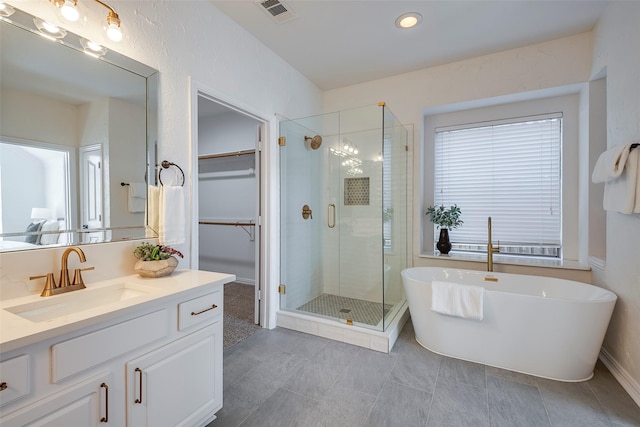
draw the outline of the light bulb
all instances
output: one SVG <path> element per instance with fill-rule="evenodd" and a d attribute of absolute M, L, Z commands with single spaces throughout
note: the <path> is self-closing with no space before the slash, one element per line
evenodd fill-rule
<path fill-rule="evenodd" d="M 65 1 L 60 10 L 61 15 L 66 19 L 70 21 L 74 22 L 78 20 L 80 15 L 75 2 L 72 0 L 65 0 Z"/>
<path fill-rule="evenodd" d="M 354 149 L 354 154 L 358 155 L 357 154 L 360 152 L 356 149 Z"/>
<path fill-rule="evenodd" d="M 43 21 L 42 26 L 46 31 L 52 34 L 58 34 L 60 31 L 59 27 L 56 26 L 46 21 Z"/>
<path fill-rule="evenodd" d="M 113 23 L 110 23 L 107 28 L 107 37 L 111 40 L 117 42 L 121 41 L 121 40 L 123 36 L 120 28 L 117 24 Z"/>

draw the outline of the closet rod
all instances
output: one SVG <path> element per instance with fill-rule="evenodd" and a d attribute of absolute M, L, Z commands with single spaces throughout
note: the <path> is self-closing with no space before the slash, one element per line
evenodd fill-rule
<path fill-rule="evenodd" d="M 241 151 L 226 153 L 214 154 L 198 156 L 198 160 L 213 159 L 218 158 L 233 157 L 237 156 L 255 154 L 256 150 L 244 150 L 246 151 Z"/>
<path fill-rule="evenodd" d="M 199 221 L 199 224 L 208 225 L 215 225 L 236 226 L 254 226 L 257 224 L 253 223 L 232 222 L 226 222 L 206 221 Z"/>

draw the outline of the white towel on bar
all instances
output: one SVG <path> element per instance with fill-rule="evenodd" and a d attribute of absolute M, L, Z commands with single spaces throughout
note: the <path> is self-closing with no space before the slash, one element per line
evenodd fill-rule
<path fill-rule="evenodd" d="M 596 162 L 592 175 L 592 181 L 595 183 L 608 182 L 619 178 L 623 172 L 629 155 L 631 150 L 631 143 L 627 144 L 619 145 L 611 148 L 602 153 Z"/>
<path fill-rule="evenodd" d="M 448 282 L 432 281 L 431 285 L 432 293 L 432 301 L 431 310 L 439 313 L 458 317 L 478 320 L 482 320 L 484 316 L 483 309 L 483 302 L 484 288 L 480 286 L 465 285 Z"/>
<path fill-rule="evenodd" d="M 618 179 L 611 181 L 605 183 L 603 206 L 605 210 L 616 211 L 625 214 L 640 213 L 640 175 L 639 171 L 640 153 L 638 147 L 630 152 L 623 172 Z"/>
<path fill-rule="evenodd" d="M 184 187 L 176 185 L 160 185 L 159 212 L 159 243 L 165 245 L 174 245 L 184 243 L 185 239 L 185 217 L 184 206 L 185 202 L 184 193 Z"/>
<path fill-rule="evenodd" d="M 147 187 L 145 183 L 133 183 L 133 182 L 129 184 L 128 195 L 128 210 L 130 213 L 145 212 L 147 194 L 146 193 Z"/>

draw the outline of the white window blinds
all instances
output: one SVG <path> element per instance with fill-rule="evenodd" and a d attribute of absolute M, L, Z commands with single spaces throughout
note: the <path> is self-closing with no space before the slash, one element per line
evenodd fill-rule
<path fill-rule="evenodd" d="M 492 230 L 494 243 L 500 240 L 501 253 L 549 256 L 559 257 L 561 245 L 561 172 L 562 114 L 548 115 L 486 123 L 436 129 L 435 142 L 435 204 L 449 206 L 456 204 L 461 208 L 464 224 L 450 233 L 454 250 L 485 251 L 487 242 L 487 217 L 492 216 Z"/>

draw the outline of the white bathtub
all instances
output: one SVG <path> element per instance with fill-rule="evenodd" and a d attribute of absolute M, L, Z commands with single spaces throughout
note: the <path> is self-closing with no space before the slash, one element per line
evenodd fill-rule
<path fill-rule="evenodd" d="M 403 283 L 417 340 L 423 347 L 439 354 L 496 367 L 561 381 L 583 381 L 591 378 L 617 297 L 610 291 L 580 282 L 543 277 L 428 267 L 416 267 L 402 270 Z M 484 317 L 481 321 L 445 315 L 431 311 L 431 284 L 433 280 L 480 286 L 484 287 Z M 484 281 L 487 276 L 498 281 Z"/>

